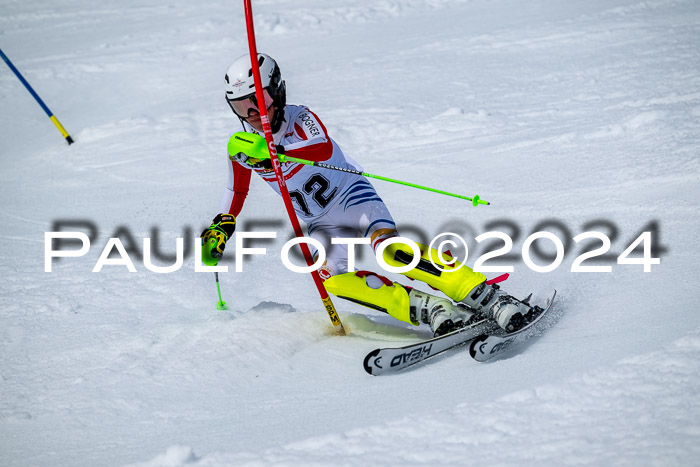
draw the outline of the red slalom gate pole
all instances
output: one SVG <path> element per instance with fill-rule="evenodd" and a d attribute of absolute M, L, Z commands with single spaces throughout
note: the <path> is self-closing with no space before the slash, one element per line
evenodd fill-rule
<path fill-rule="evenodd" d="M 261 110 L 260 115 L 266 140 L 269 148 L 271 162 L 280 190 L 283 201 L 297 238 L 304 238 L 303 233 L 292 204 L 279 161 L 267 112 Z M 267 109 L 264 97 L 260 74 L 255 37 L 251 0 L 244 0 L 246 23 L 250 55 L 258 105 L 258 109 Z M 318 272 L 314 269 L 311 273 L 325 308 L 334 327 L 339 334 L 345 334 L 345 330 Z M 307 265 L 312 266 L 314 262 L 308 246 L 305 242 L 301 242 L 300 246 Z"/>

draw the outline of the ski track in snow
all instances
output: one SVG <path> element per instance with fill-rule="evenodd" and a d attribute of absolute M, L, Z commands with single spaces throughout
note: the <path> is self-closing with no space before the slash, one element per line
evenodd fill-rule
<path fill-rule="evenodd" d="M 7 2 L 0 5 L 0 45 L 77 141 L 69 147 L 7 68 L 0 75 L 0 447 L 3 465 L 459 465 L 694 465 L 698 458 L 700 329 L 697 307 L 700 153 L 700 4 L 690 0 L 561 2 L 387 0 L 370 3 L 254 1 L 259 49 L 279 59 L 291 103 L 305 103 L 321 117 L 333 138 L 369 172 L 488 199 L 493 205 L 476 208 L 397 185 L 374 183 L 400 226 L 434 235 L 449 229 L 468 238 L 471 264 L 484 249 L 472 237 L 491 229 L 508 231 L 514 222 L 514 254 L 541 222 L 556 219 L 570 232 L 567 255 L 557 271 L 540 275 L 518 262 L 505 290 L 542 300 L 553 287 L 559 290 L 552 327 L 521 352 L 489 364 L 477 364 L 461 350 L 391 377 L 370 377 L 361 369 L 364 355 L 378 346 L 401 345 L 428 337 L 426 331 L 335 299 L 350 336 L 334 337 L 310 279 L 287 272 L 277 255 L 291 233 L 281 201 L 271 190 L 254 180 L 240 223 L 258 219 L 278 226 L 278 240 L 266 244 L 268 255 L 245 261 L 243 273 L 222 274 L 222 293 L 230 309 L 218 312 L 212 275 L 195 273 L 191 255 L 177 274 L 151 274 L 134 254 L 135 275 L 113 265 L 91 272 L 108 237 L 126 226 L 138 252 L 143 237 L 158 236 L 162 252 L 172 255 L 175 237 L 201 232 L 215 212 L 225 180 L 225 144 L 235 122 L 222 99 L 222 76 L 230 61 L 247 51 L 242 6 L 213 0 L 200 4 L 158 1 L 88 4 L 84 0 Z M 593 228 L 611 236 L 613 261 L 652 220 L 659 227 L 662 263 L 645 274 L 640 266 L 612 264 L 613 273 L 573 274 L 569 268 L 582 249 L 570 237 Z M 99 228 L 86 257 L 53 260 L 53 273 L 45 273 L 42 242 L 57 220 L 89 220 Z M 359 267 L 378 269 L 370 254 L 362 255 Z M 566 240 L 567 233 L 550 223 L 547 228 Z"/>
<path fill-rule="evenodd" d="M 192 464 L 207 466 L 230 465 L 289 464 L 324 465 L 365 465 L 368 459 L 382 465 L 446 464 L 451 465 L 540 465 L 544 463 L 556 465 L 683 465 L 700 453 L 697 441 L 700 430 L 697 426 L 683 424 L 688 412 L 697 413 L 700 403 L 696 398 L 688 398 L 686 393 L 700 383 L 700 364 L 695 357 L 700 349 L 700 332 L 696 331 L 674 342 L 662 351 L 627 358 L 607 368 L 585 372 L 557 383 L 518 391 L 488 403 L 461 403 L 452 408 L 437 409 L 431 418 L 410 415 L 382 424 L 308 439 L 258 453 L 225 454 L 217 453 L 200 457 L 188 446 L 174 445 L 149 462 L 134 464 L 143 467 L 163 465 Z M 410 449 L 396 449 L 397 444 L 410 445 Z M 645 413 L 639 409 L 652 406 L 656 409 Z M 379 443 L 383 437 L 392 440 Z M 542 430 L 545 425 L 554 429 Z"/>

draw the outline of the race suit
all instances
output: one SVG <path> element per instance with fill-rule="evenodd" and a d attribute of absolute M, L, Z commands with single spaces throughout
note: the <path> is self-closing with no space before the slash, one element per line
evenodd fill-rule
<path fill-rule="evenodd" d="M 362 236 L 370 239 L 373 250 L 385 239 L 398 235 L 395 223 L 385 204 L 365 177 L 359 175 L 290 162 L 282 162 L 281 169 L 296 213 L 307 225 L 309 236 L 321 242 L 326 252 L 326 261 L 319 272 L 324 280 L 333 275 L 348 272 L 348 245 L 332 244 L 330 239 Z M 305 106 L 286 105 L 281 127 L 274 135 L 274 144 L 283 146 L 285 155 L 317 162 L 324 162 L 337 167 L 355 170 L 362 170 L 357 163 L 345 155 L 337 144 L 328 135 L 325 127 L 317 116 Z M 229 160 L 228 165 L 228 184 L 221 201 L 220 210 L 238 217 L 248 193 L 252 170 L 279 194 L 280 190 L 273 169 L 255 168 L 236 160 Z M 242 130 L 251 133 L 261 134 L 245 121 Z"/>

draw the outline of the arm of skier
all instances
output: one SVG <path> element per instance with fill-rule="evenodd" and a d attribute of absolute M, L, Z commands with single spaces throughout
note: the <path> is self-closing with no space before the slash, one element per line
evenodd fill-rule
<path fill-rule="evenodd" d="M 223 213 L 227 213 L 238 216 L 242 209 L 244 203 L 249 191 L 249 187 L 251 178 L 252 170 L 244 167 L 236 161 L 229 161 L 228 182 L 220 203 L 219 212 Z"/>
<path fill-rule="evenodd" d="M 251 175 L 251 170 L 244 167 L 235 161 L 229 161 L 229 179 L 220 204 L 219 213 L 213 220 L 210 226 L 201 233 L 202 249 L 202 262 L 209 266 L 215 266 L 222 257 L 226 243 L 235 232 L 236 217 L 240 212 L 248 193 Z"/>
<path fill-rule="evenodd" d="M 286 136 L 294 136 L 297 141 L 283 146 L 279 145 L 276 146 L 280 161 L 284 162 L 285 156 L 289 156 L 316 162 L 329 160 L 333 154 L 333 144 L 323 124 L 312 112 L 306 109 L 296 117 L 293 127 L 293 133 Z M 228 145 L 228 153 L 231 158 L 249 166 L 271 168 L 268 161 L 270 156 L 266 140 L 260 135 L 243 132 L 238 132 L 231 136 Z"/>
<path fill-rule="evenodd" d="M 333 153 L 333 144 L 324 125 L 314 113 L 307 109 L 299 114 L 296 118 L 293 127 L 295 135 L 300 141 L 283 146 L 282 154 L 298 158 L 317 162 L 326 161 L 330 159 Z"/>

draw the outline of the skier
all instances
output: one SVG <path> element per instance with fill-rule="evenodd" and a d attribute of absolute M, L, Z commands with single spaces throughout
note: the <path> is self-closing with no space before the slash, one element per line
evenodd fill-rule
<path fill-rule="evenodd" d="M 307 224 L 309 236 L 317 240 L 324 246 L 327 257 L 319 272 L 328 291 L 335 295 L 387 313 L 400 320 L 416 325 L 427 323 L 436 337 L 467 325 L 484 316 L 496 321 L 500 327 L 511 333 L 519 329 L 527 322 L 527 315 L 533 308 L 507 294 L 495 284 L 487 283 L 485 276 L 449 258 L 444 262 L 434 249 L 419 244 L 422 253 L 418 266 L 406 273 L 409 278 L 421 281 L 447 295 L 451 300 L 405 286 L 370 271 L 348 271 L 348 245 L 330 243 L 331 239 L 363 236 L 370 239 L 373 251 L 384 240 L 399 235 L 391 214 L 368 180 L 362 176 L 285 161 L 285 156 L 324 162 L 340 167 L 361 170 L 358 164 L 343 153 L 339 146 L 329 136 L 321 120 L 306 106 L 286 104 L 286 89 L 278 64 L 267 54 L 258 54 L 265 103 L 284 177 L 297 215 Z M 249 54 L 235 60 L 225 74 L 226 101 L 240 121 L 242 131 L 234 134 L 229 141 L 228 183 L 217 215 L 210 226 L 202 232 L 202 259 L 205 264 L 215 265 L 222 256 L 226 242 L 235 231 L 235 219 L 241 211 L 248 192 L 253 171 L 276 191 L 280 192 L 271 163 L 257 102 Z M 414 251 L 406 245 L 395 243 L 384 250 L 383 258 L 390 266 L 404 266 L 413 260 Z"/>

